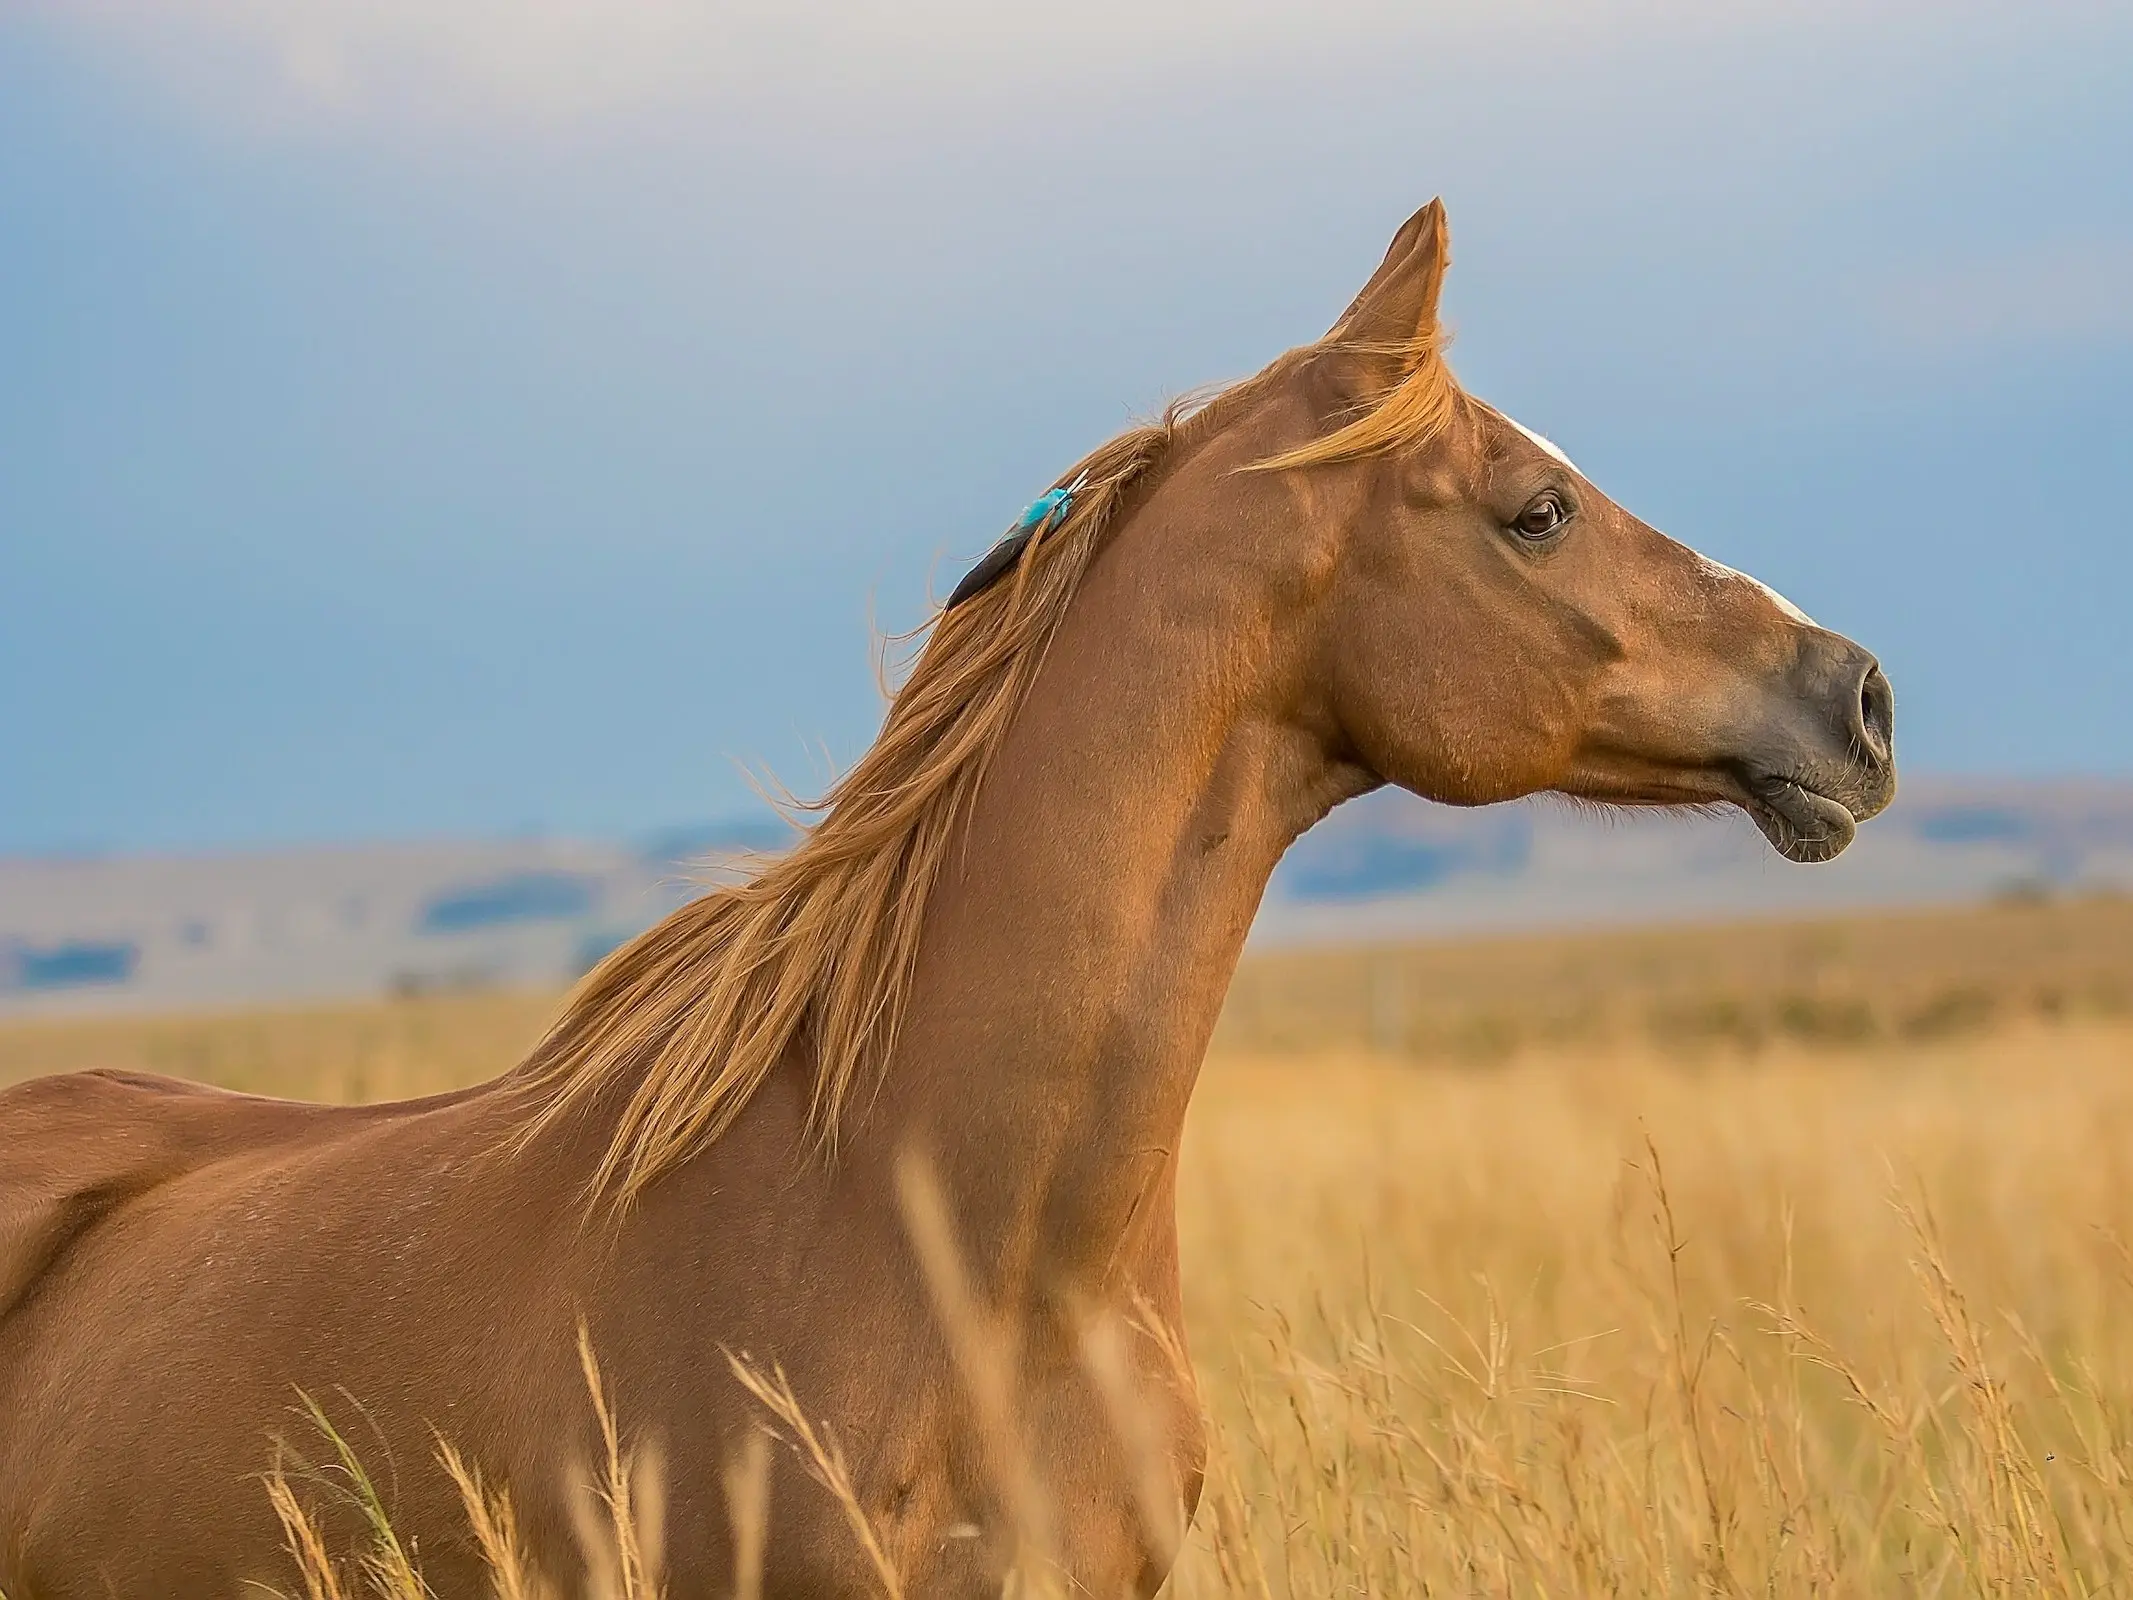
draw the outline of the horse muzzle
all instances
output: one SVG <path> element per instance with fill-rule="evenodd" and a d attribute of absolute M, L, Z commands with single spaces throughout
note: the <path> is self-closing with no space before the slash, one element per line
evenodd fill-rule
<path fill-rule="evenodd" d="M 1894 696 L 1888 679 L 1871 653 L 1838 635 L 1817 628 L 1808 633 L 1783 686 L 1783 709 L 1770 718 L 1753 751 L 1735 762 L 1736 799 L 1779 853 L 1795 863 L 1830 861 L 1851 843 L 1859 825 L 1886 809 L 1896 791 L 1893 733 Z"/>

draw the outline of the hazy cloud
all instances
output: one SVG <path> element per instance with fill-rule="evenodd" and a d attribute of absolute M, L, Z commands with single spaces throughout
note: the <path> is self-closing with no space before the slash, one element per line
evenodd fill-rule
<path fill-rule="evenodd" d="M 1581 0 L 1449 0 L 1425 9 L 1403 0 L 1078 0 L 1074 5 L 1008 6 L 985 0 L 410 0 L 71 0 L 31 0 L 46 24 L 173 87 L 203 110 L 242 120 L 388 127 L 408 120 L 550 124 L 687 102 L 775 97 L 836 99 L 988 88 L 1037 108 L 1094 80 L 1200 70 L 1222 60 L 1379 49 L 1413 39 L 1448 45 L 1477 32 L 1542 42 L 1705 38 L 1712 32 L 1859 22 L 1857 9 L 1834 0 L 1758 0 L 1717 10 L 1693 0 L 1629 0 L 1598 7 Z M 1882 25 L 1925 10 L 1907 0 L 1875 9 Z"/>

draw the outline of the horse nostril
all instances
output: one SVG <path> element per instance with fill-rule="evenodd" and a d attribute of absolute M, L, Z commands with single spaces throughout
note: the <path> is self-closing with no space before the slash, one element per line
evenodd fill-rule
<path fill-rule="evenodd" d="M 1892 750 L 1893 718 L 1893 691 L 1887 679 L 1878 667 L 1872 667 L 1865 675 L 1860 692 L 1860 717 L 1861 729 L 1871 753 L 1886 760 Z"/>

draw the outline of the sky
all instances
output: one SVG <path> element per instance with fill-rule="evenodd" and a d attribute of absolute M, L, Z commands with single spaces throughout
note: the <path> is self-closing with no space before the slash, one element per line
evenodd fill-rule
<path fill-rule="evenodd" d="M 1101 0 L 1036 9 L 959 0 L 747 0 L 20 0 L 0 12 L 0 853 L 127 851 L 499 833 L 627 835 L 755 810 L 750 764 L 810 790 L 862 749 L 879 715 L 871 630 L 908 626 L 1065 464 L 1175 394 L 1248 373 L 1331 322 L 1414 207 L 1442 193 L 1456 244 L 1446 304 L 1466 385 L 1560 442 L 1614 499 L 1876 649 L 1898 688 L 1900 756 L 1914 773 L 2133 774 L 2132 525 L 2133 8 L 2095 3 L 1496 0 Z"/>

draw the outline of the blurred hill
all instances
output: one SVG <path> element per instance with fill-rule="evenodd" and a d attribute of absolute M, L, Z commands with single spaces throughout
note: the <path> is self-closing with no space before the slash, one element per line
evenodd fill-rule
<path fill-rule="evenodd" d="M 1968 781 L 1907 780 L 1892 810 L 1862 829 L 1853 847 L 1831 864 L 1805 868 L 1782 861 L 1742 815 L 1600 810 L 1547 800 L 1471 811 L 1431 805 L 1395 791 L 1380 791 L 1340 809 L 1297 844 L 1283 864 L 1255 929 L 1256 938 L 1286 943 L 1427 933 L 1797 914 L 2133 889 L 2133 781 Z"/>
<path fill-rule="evenodd" d="M 180 1008 L 562 983 L 736 863 L 786 837 L 776 825 L 744 823 L 672 831 L 630 844 L 546 839 L 363 846 L 201 856 L 0 859 L 0 1013 Z M 2133 890 L 2133 782 L 1918 782 L 1835 863 L 1806 869 L 1779 861 L 1743 817 L 1600 812 L 1552 801 L 1461 812 L 1387 790 L 1345 807 L 1297 844 L 1276 875 L 1253 936 L 1263 946 L 1450 933 L 1786 915 Z"/>

